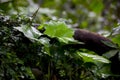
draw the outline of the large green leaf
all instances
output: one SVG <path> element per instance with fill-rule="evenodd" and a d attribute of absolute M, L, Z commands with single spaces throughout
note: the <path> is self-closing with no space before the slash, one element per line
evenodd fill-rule
<path fill-rule="evenodd" d="M 101 56 L 90 54 L 79 52 L 76 53 L 81 57 L 82 57 L 85 62 L 91 62 L 96 63 L 96 61 L 99 62 L 105 63 L 109 63 L 111 62 L 107 59 Z"/>
<path fill-rule="evenodd" d="M 13 27 L 16 29 L 23 33 L 23 34 L 33 42 L 35 41 L 40 42 L 38 43 L 45 45 L 43 46 L 48 46 L 49 44 L 49 39 L 47 38 L 40 38 L 39 40 L 39 37 L 43 34 L 39 32 L 36 28 L 27 26 L 25 25 L 20 26 L 22 27 Z"/>
<path fill-rule="evenodd" d="M 21 27 L 13 27 L 23 33 L 26 37 L 32 40 L 37 40 L 39 36 L 43 35 L 36 29 L 37 28 L 26 26 L 28 25 L 21 25 Z"/>
<path fill-rule="evenodd" d="M 69 41 L 73 41 L 73 35 L 74 31 L 70 28 L 68 28 L 68 26 L 64 23 L 66 22 L 56 21 L 50 21 L 49 23 L 45 24 L 45 27 L 46 29 L 44 33 L 45 34 L 53 38 L 57 38 L 61 41 L 65 43 L 67 43 Z"/>

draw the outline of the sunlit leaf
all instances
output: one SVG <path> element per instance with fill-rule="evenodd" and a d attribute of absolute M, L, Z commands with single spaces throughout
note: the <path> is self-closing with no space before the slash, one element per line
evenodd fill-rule
<path fill-rule="evenodd" d="M 109 63 L 111 62 L 107 59 L 101 56 L 90 54 L 80 52 L 76 53 L 81 57 L 82 57 L 85 62 L 93 62 L 94 63 L 96 61 L 104 63 Z"/>
<path fill-rule="evenodd" d="M 72 39 L 73 37 L 73 35 L 74 31 L 72 29 L 68 28 L 66 24 L 64 22 L 56 21 L 50 21 L 49 23 L 45 24 L 45 27 L 46 29 L 44 33 L 45 34 L 53 38 L 55 38 L 55 37 L 59 39 L 61 41 L 66 43 Z"/>
<path fill-rule="evenodd" d="M 112 36 L 119 35 L 120 33 L 120 25 L 116 26 L 118 27 L 111 29 L 113 30 L 112 35 Z"/>

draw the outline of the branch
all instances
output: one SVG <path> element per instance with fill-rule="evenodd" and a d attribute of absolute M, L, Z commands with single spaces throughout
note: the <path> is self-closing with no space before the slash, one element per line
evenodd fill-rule
<path fill-rule="evenodd" d="M 75 40 L 77 40 L 81 42 L 84 42 L 84 44 L 80 44 L 79 46 L 78 43 L 76 47 L 79 48 L 84 48 L 95 52 L 99 54 L 100 55 L 102 55 L 104 53 L 110 51 L 108 50 L 116 49 L 114 48 L 113 48 L 109 46 L 108 46 L 101 41 L 113 42 L 107 38 L 104 37 L 96 33 L 90 32 L 86 30 L 78 29 L 76 31 L 75 29 L 74 35 L 75 36 L 73 36 Z"/>

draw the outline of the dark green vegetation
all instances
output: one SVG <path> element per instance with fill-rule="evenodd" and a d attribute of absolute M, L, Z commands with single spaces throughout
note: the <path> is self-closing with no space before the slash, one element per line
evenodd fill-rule
<path fill-rule="evenodd" d="M 119 60 L 120 58 L 120 34 L 119 36 L 120 31 L 119 22 L 118 22 L 120 17 L 119 10 L 120 3 L 119 0 L 108 0 L 110 1 L 104 0 L 65 0 L 38 0 L 40 8 L 38 10 L 37 0 L 31 1 L 33 0 L 9 0 L 3 1 L 5 0 L 0 0 L 0 80 L 35 80 L 35 78 L 38 80 L 118 80 L 120 76 L 120 68 L 119 70 L 120 64 Z M 95 37 L 87 36 L 84 34 L 78 34 L 81 35 L 85 35 L 83 39 L 79 37 L 83 41 L 79 42 L 73 38 L 74 32 L 74 28 L 86 29 L 91 31 L 98 32 L 103 35 L 107 37 L 113 41 L 113 43 L 106 38 L 104 38 L 108 40 L 101 43 L 99 43 L 111 47 L 109 50 L 104 51 L 104 47 L 102 51 L 96 49 L 102 48 L 99 45 L 95 44 L 99 39 Z M 76 46 L 76 48 L 70 45 L 84 45 L 87 41 L 88 46 L 94 46 L 94 49 L 81 48 L 80 46 Z M 88 42 L 88 41 L 92 40 L 92 42 Z M 92 35 L 92 33 L 89 34 Z M 114 50 L 111 49 L 114 48 Z"/>

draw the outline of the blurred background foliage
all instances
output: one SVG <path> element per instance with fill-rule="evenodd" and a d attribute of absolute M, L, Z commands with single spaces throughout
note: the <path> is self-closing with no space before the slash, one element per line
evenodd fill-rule
<path fill-rule="evenodd" d="M 63 47 L 63 43 L 59 42 L 58 38 L 54 40 L 45 36 L 41 41 L 45 42 L 45 44 L 44 45 L 38 42 L 34 42 L 30 41 L 28 36 L 32 37 L 31 36 L 23 31 L 19 32 L 15 29 L 12 27 L 16 27 L 26 25 L 26 26 L 30 25 L 33 27 L 39 26 L 38 29 L 40 29 L 44 26 L 44 22 L 45 24 L 51 20 L 61 21 L 65 21 L 69 27 L 76 28 L 85 29 L 96 32 L 110 38 L 116 43 L 120 46 L 120 40 L 119 42 L 120 36 L 119 37 L 120 29 L 119 25 L 120 13 L 120 1 L 118 0 L 0 0 L 0 55 L 0 79 L 3 80 L 34 80 L 35 78 L 36 77 L 37 80 L 105 80 L 114 80 L 115 75 L 112 75 L 109 68 L 110 68 L 110 64 L 105 64 L 101 62 L 97 62 L 93 59 L 86 57 L 83 58 L 88 61 L 85 64 L 83 59 L 76 54 L 73 54 L 77 51 L 72 49 L 67 50 L 67 49 Z M 35 70 L 39 73 L 39 77 L 37 76 L 34 77 L 32 73 L 33 71 L 33 74 Z M 79 51 L 92 54 L 96 54 L 95 53 L 90 51 L 84 50 Z M 50 40 L 52 40 L 49 45 L 46 42 Z M 119 50 L 115 51 L 113 53 L 120 52 Z M 99 60 L 99 58 L 104 60 L 103 58 L 97 57 Z M 37 32 L 32 32 L 34 33 L 29 33 L 32 34 Z M 49 53 L 54 53 L 50 55 Z M 107 57 L 108 57 L 112 55 L 108 55 Z M 32 36 L 33 39 L 35 37 L 33 36 Z M 28 30 L 30 29 L 29 27 Z M 36 37 L 35 40 L 37 39 Z M 43 40 L 46 39 L 45 41 Z"/>
<path fill-rule="evenodd" d="M 3 13 L 8 14 L 26 14 L 30 16 L 32 16 L 35 11 L 40 7 L 39 12 L 36 17 L 38 20 L 36 21 L 41 22 L 46 21 L 50 19 L 57 19 L 62 18 L 66 19 L 72 23 L 73 25 L 73 26 L 81 28 L 88 28 L 88 29 L 93 31 L 108 30 L 112 30 L 113 27 L 116 27 L 116 25 L 119 21 L 120 16 L 119 13 L 119 7 L 120 1 L 118 0 L 111 0 L 107 1 L 103 0 L 69 0 L 51 0 L 53 1 L 45 0 L 23 0 L 25 1 L 20 0 L 16 1 L 17 0 L 1 0 L 0 3 L 1 12 L 5 12 Z"/>

